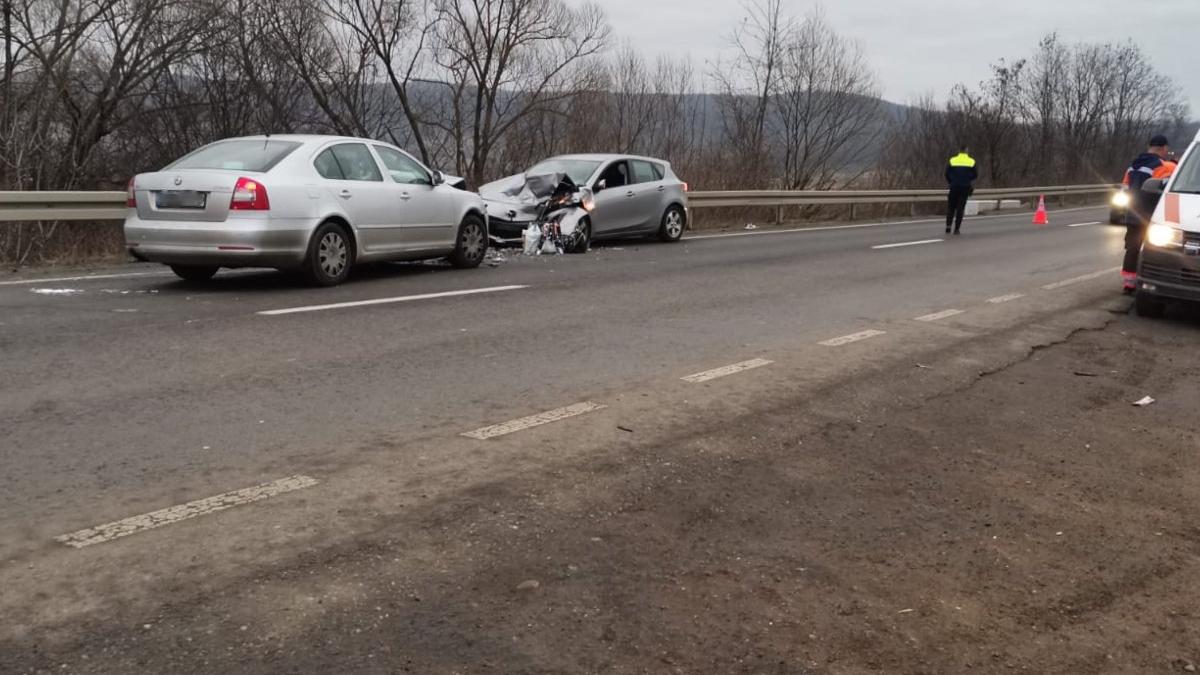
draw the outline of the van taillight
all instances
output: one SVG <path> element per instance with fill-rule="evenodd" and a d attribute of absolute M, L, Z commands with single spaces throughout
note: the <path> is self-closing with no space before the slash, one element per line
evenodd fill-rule
<path fill-rule="evenodd" d="M 135 179 L 131 178 L 128 183 L 127 190 L 127 195 L 126 206 L 130 208 L 136 208 L 137 204 L 136 200 L 135 185 Z"/>
<path fill-rule="evenodd" d="M 271 209 L 267 192 L 264 186 L 258 182 L 244 177 L 239 178 L 235 186 L 230 205 L 230 210 L 254 210 L 263 211 Z"/>

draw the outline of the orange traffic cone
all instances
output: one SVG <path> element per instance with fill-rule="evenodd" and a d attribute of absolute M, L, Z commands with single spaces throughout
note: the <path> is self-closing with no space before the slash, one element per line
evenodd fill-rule
<path fill-rule="evenodd" d="M 1034 225 L 1048 225 L 1048 214 L 1046 208 L 1044 195 L 1039 197 L 1039 201 L 1037 209 L 1034 215 L 1033 222 Z"/>

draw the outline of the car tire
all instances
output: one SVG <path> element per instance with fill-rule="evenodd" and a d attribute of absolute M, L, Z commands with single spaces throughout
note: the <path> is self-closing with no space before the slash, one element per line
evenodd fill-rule
<path fill-rule="evenodd" d="M 486 255 L 488 247 L 488 238 L 485 223 L 481 217 L 473 213 L 467 215 L 460 226 L 454 251 L 448 259 L 455 268 L 466 269 L 478 267 L 483 261 Z"/>
<path fill-rule="evenodd" d="M 170 265 L 170 267 L 175 274 L 183 280 L 192 283 L 200 283 L 208 281 L 215 275 L 219 268 L 215 266 L 191 265 Z"/>
<path fill-rule="evenodd" d="M 1138 316 L 1145 318 L 1155 319 L 1159 319 L 1165 316 L 1166 308 L 1166 303 L 1155 299 L 1151 296 L 1142 292 L 1138 292 L 1135 297 L 1135 310 Z"/>
<path fill-rule="evenodd" d="M 666 242 L 676 242 L 680 240 L 687 225 L 686 213 L 682 207 L 678 205 L 671 205 L 665 212 L 663 216 L 658 235 L 659 240 Z"/>
<path fill-rule="evenodd" d="M 347 230 L 344 226 L 336 222 L 328 221 L 318 227 L 311 238 L 301 272 L 307 282 L 313 285 L 326 287 L 340 284 L 348 277 L 353 261 L 353 245 Z"/>
<path fill-rule="evenodd" d="M 590 247 L 592 238 L 592 226 L 589 218 L 582 218 L 577 226 L 576 234 L 569 252 L 573 254 L 580 254 L 587 253 Z"/>

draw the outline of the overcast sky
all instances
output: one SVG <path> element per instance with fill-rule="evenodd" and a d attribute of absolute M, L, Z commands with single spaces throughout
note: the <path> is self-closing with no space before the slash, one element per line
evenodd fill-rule
<path fill-rule="evenodd" d="M 988 65 L 1002 57 L 1021 58 L 1031 54 L 1041 36 L 1056 29 L 1067 41 L 1118 41 L 1134 37 L 1165 73 L 1175 79 L 1191 103 L 1193 117 L 1200 117 L 1200 0 L 825 0 L 783 0 L 790 14 L 802 15 L 819 4 L 838 32 L 861 41 L 888 99 L 903 104 L 926 92 L 943 99 L 956 82 L 977 83 L 988 75 Z M 618 39 L 628 39 L 649 55 L 660 52 L 692 56 L 698 71 L 728 48 L 728 34 L 743 14 L 740 0 L 602 0 Z"/>

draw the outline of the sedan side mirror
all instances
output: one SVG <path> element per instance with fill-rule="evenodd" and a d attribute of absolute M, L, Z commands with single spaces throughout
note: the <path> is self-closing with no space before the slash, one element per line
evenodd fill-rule
<path fill-rule="evenodd" d="M 431 177 L 432 185 L 436 186 L 444 184 L 446 180 L 445 175 L 442 171 L 438 170 L 433 170 L 431 173 Z"/>
<path fill-rule="evenodd" d="M 603 179 L 596 184 L 594 192 L 599 192 L 607 188 L 607 180 Z"/>
<path fill-rule="evenodd" d="M 1149 194 L 1160 195 L 1164 192 L 1166 183 L 1166 181 L 1162 179 L 1148 179 L 1142 184 L 1141 191 Z"/>

